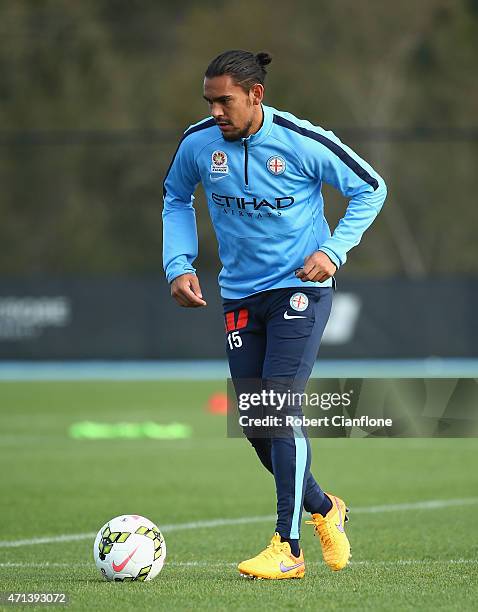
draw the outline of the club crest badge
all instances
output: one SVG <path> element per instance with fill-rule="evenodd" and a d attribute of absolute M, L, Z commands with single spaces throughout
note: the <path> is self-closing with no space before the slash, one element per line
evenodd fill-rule
<path fill-rule="evenodd" d="M 291 308 L 298 312 L 302 312 L 306 310 L 309 302 L 308 298 L 305 294 L 301 292 L 296 292 L 298 293 L 294 293 L 290 299 L 290 304 Z"/>
<path fill-rule="evenodd" d="M 211 173 L 218 173 L 225 174 L 229 172 L 227 161 L 227 157 L 226 153 L 220 150 L 217 150 L 212 153 L 211 160 Z"/>
<path fill-rule="evenodd" d="M 286 162 L 284 158 L 280 156 L 274 155 L 267 160 L 266 166 L 269 172 L 274 175 L 280 175 L 284 173 L 286 169 Z"/>

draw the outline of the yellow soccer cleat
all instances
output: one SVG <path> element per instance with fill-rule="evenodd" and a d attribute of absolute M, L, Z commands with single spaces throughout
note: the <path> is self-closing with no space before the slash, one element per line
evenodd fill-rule
<path fill-rule="evenodd" d="M 342 570 L 348 563 L 351 556 L 350 551 L 350 544 L 345 532 L 345 523 L 348 519 L 347 513 L 350 511 L 346 506 L 344 501 L 334 495 L 326 494 L 330 499 L 332 503 L 332 507 L 325 517 L 319 514 L 312 514 L 312 521 L 306 521 L 306 524 L 313 524 L 315 528 L 314 533 L 320 540 L 324 560 L 329 567 L 334 571 Z"/>
<path fill-rule="evenodd" d="M 305 573 L 305 565 L 303 551 L 301 550 L 299 557 L 293 556 L 288 542 L 281 542 L 281 538 L 279 534 L 275 533 L 266 549 L 253 558 L 244 561 L 238 565 L 238 569 L 241 575 L 251 578 L 264 579 L 279 579 L 302 578 Z"/>

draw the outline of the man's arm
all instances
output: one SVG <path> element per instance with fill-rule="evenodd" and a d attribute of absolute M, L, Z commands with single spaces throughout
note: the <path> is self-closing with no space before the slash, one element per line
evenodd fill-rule
<path fill-rule="evenodd" d="M 304 157 L 304 164 L 306 172 L 337 188 L 345 197 L 350 198 L 345 215 L 341 219 L 332 235 L 320 246 L 318 251 L 306 258 L 304 266 L 297 276 L 303 280 L 323 281 L 332 276 L 336 269 L 345 263 L 348 251 L 359 243 L 364 233 L 372 223 L 383 205 L 387 192 L 385 183 L 378 173 L 366 162 L 330 132 L 317 132 L 319 140 L 309 139 L 307 153 Z"/>
<path fill-rule="evenodd" d="M 199 172 L 193 156 L 192 150 L 184 138 L 180 143 L 171 163 L 163 184 L 163 196 L 164 202 L 163 215 L 163 264 L 167 280 L 171 283 L 171 294 L 181 306 L 190 307 L 205 306 L 206 302 L 202 299 L 201 289 L 193 265 L 198 253 L 198 243 L 195 213 L 193 205 L 194 198 L 193 193 L 200 179 Z"/>

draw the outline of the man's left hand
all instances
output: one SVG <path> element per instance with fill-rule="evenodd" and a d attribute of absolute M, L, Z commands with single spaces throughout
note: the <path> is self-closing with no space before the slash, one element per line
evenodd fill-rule
<path fill-rule="evenodd" d="M 325 253 L 320 251 L 316 251 L 309 256 L 305 258 L 303 267 L 295 271 L 297 279 L 298 278 L 304 282 L 307 281 L 322 282 L 328 279 L 334 275 L 337 269 L 337 267 Z"/>

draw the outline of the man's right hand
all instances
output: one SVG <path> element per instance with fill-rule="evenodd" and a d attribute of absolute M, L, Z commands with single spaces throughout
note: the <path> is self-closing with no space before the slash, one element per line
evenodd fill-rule
<path fill-rule="evenodd" d="M 186 273 L 175 278 L 171 284 L 171 296 L 177 301 L 180 306 L 193 308 L 207 305 L 206 301 L 202 298 L 202 294 L 197 276 L 191 273 Z"/>

